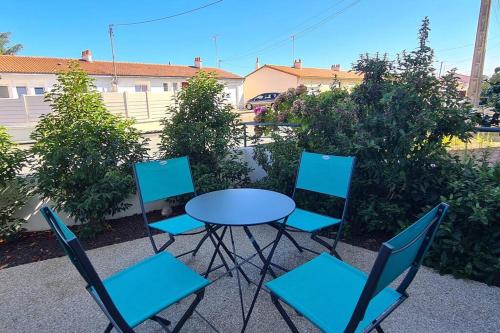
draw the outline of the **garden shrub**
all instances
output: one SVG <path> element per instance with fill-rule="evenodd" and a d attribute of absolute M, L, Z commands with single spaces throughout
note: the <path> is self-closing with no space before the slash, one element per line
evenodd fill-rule
<path fill-rule="evenodd" d="M 16 237 L 23 230 L 22 226 L 26 221 L 20 218 L 15 218 L 13 215 L 19 208 L 23 206 L 27 198 L 27 192 L 24 187 L 25 181 L 19 174 L 26 161 L 27 154 L 14 143 L 4 127 L 0 125 L 0 242 L 10 240 Z"/>
<path fill-rule="evenodd" d="M 215 74 L 200 72 L 188 81 L 188 85 L 182 89 L 176 98 L 176 104 L 167 108 L 171 116 L 163 120 L 163 129 L 159 148 L 161 158 L 169 158 L 183 156 L 189 157 L 197 192 L 202 193 L 234 186 L 240 186 L 248 182 L 248 174 L 249 170 L 238 151 L 242 137 L 242 129 L 239 125 L 238 115 L 232 111 L 232 107 L 226 101 L 223 95 L 224 85 L 216 80 Z"/>
<path fill-rule="evenodd" d="M 443 273 L 452 273 L 458 276 L 474 279 L 500 286 L 500 163 L 490 166 L 485 159 L 479 163 L 470 158 L 465 161 L 459 178 L 449 184 L 450 192 L 441 199 L 450 204 L 449 214 L 438 231 L 432 248 L 426 262 Z"/>
<path fill-rule="evenodd" d="M 361 84 L 349 92 L 333 87 L 331 92 L 315 95 L 305 94 L 301 96 L 300 108 L 291 108 L 286 114 L 303 126 L 282 133 L 276 142 L 258 146 L 255 156 L 257 161 L 269 174 L 260 184 L 276 190 L 289 191 L 293 186 L 299 152 L 303 150 L 327 154 L 352 155 L 357 157 L 351 192 L 348 218 L 350 231 L 361 235 L 373 232 L 395 234 L 418 218 L 426 209 L 445 199 L 451 199 L 450 217 L 456 220 L 466 220 L 471 224 L 483 224 L 476 227 L 495 233 L 495 228 L 484 225 L 485 218 L 489 224 L 498 223 L 497 213 L 484 213 L 481 218 L 469 216 L 472 211 L 455 209 L 455 205 L 464 199 L 472 204 L 473 199 L 457 198 L 466 194 L 467 179 L 462 176 L 466 170 L 477 175 L 495 173 L 485 165 L 483 171 L 476 165 L 465 165 L 457 158 L 448 154 L 447 145 L 451 136 L 466 142 L 472 136 L 478 123 L 470 104 L 461 96 L 454 70 L 439 78 L 433 67 L 433 51 L 427 45 L 430 23 L 425 18 L 419 33 L 419 45 L 415 51 L 402 53 L 394 62 L 383 56 L 362 56 L 352 67 L 364 76 Z M 487 240 L 479 236 L 472 241 L 473 234 L 464 235 L 460 241 L 469 243 L 462 248 L 467 249 L 471 246 L 484 254 L 476 256 L 473 266 L 477 271 L 466 276 L 488 282 L 495 281 L 495 265 L 491 259 L 500 252 L 498 235 Z M 472 257 L 457 250 L 446 249 L 447 260 L 439 267 L 436 260 L 430 262 L 442 271 L 463 275 L 470 271 L 468 264 Z M 498 210 L 498 206 L 480 197 L 492 191 L 498 191 L 498 184 L 485 177 L 477 177 L 477 187 L 484 186 L 485 191 L 477 194 L 488 212 Z M 452 242 L 451 237 L 463 231 L 461 224 L 446 224 L 452 230 L 447 234 L 440 233 L 444 243 Z M 318 208 L 319 204 L 311 200 L 308 207 Z M 319 209 L 328 210 L 329 200 Z M 480 250 L 484 246 L 489 247 L 491 252 Z M 284 169 L 292 168 L 293 172 Z"/>
<path fill-rule="evenodd" d="M 132 163 L 143 160 L 147 155 L 145 140 L 141 139 L 139 131 L 134 128 L 132 120 L 123 119 L 108 112 L 104 105 L 100 94 L 95 88 L 93 81 L 79 66 L 77 62 L 71 62 L 68 70 L 57 75 L 58 82 L 46 96 L 46 101 L 50 103 L 53 112 L 43 116 L 31 136 L 36 142 L 31 151 L 39 158 L 35 168 L 38 193 L 44 198 L 53 200 L 57 208 L 65 211 L 78 223 L 82 223 L 82 235 L 93 235 L 103 230 L 105 223 L 105 215 L 112 215 L 131 206 L 122 201 L 135 191 L 135 186 L 132 173 Z"/>

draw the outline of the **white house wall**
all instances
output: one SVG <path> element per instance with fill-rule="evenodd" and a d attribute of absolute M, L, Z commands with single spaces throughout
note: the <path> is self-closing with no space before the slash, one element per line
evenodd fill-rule
<path fill-rule="evenodd" d="M 266 67 L 261 67 L 260 69 L 252 73 L 245 78 L 244 95 L 245 100 L 250 99 L 262 93 L 269 92 L 283 92 L 293 87 L 297 87 L 298 83 L 298 77 L 279 71 Z"/>
<path fill-rule="evenodd" d="M 15 87 L 22 86 L 27 87 L 27 91 L 28 95 L 35 95 L 34 87 L 43 87 L 45 91 L 49 91 L 57 81 L 55 74 L 26 74 L 0 73 L 0 86 L 8 86 L 9 94 L 9 98 L 19 98 Z M 173 91 L 173 84 L 177 83 L 177 91 L 180 91 L 183 82 L 188 81 L 189 77 L 130 77 L 120 76 L 118 79 L 118 92 L 135 92 L 135 84 L 147 84 L 150 92 L 164 92 L 164 83 L 167 83 L 169 91 Z M 228 102 L 239 108 L 243 107 L 243 85 L 244 79 L 221 79 L 220 82 L 224 83 L 226 94 L 230 96 Z M 99 76 L 91 75 L 95 80 L 95 85 L 100 92 L 111 92 L 112 88 L 111 84 L 112 80 L 112 76 Z"/>

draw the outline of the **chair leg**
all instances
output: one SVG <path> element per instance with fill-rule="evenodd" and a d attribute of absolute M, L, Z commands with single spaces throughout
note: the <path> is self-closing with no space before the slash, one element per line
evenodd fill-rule
<path fill-rule="evenodd" d="M 196 256 L 197 253 L 201 247 L 203 243 L 207 240 L 209 236 L 208 231 L 207 231 L 196 247 L 193 252 L 192 255 L 192 256 Z"/>
<path fill-rule="evenodd" d="M 174 243 L 175 239 L 171 234 L 168 234 L 169 238 L 169 240 L 163 245 L 161 247 L 158 251 L 158 252 L 162 252 L 163 251 L 173 243 Z"/>
<path fill-rule="evenodd" d="M 298 329 L 296 327 L 292 321 L 279 301 L 279 299 L 273 294 L 271 294 L 272 301 L 275 306 L 278 310 L 290 329 L 293 333 L 299 333 Z"/>
<path fill-rule="evenodd" d="M 377 332 L 378 333 L 384 333 L 384 330 L 380 327 L 382 326 L 378 325 L 376 326 L 375 327 L 375 328 Z"/>
<path fill-rule="evenodd" d="M 112 323 L 110 322 L 107 326 L 105 330 L 104 329 L 104 333 L 110 333 L 112 331 L 113 327 L 114 327 Z"/>
<path fill-rule="evenodd" d="M 170 321 L 166 319 L 156 315 L 150 318 L 150 319 L 158 323 L 166 332 L 170 332 L 170 330 L 168 327 L 171 323 Z"/>
<path fill-rule="evenodd" d="M 204 289 L 202 290 L 197 292 L 195 300 L 192 303 L 176 325 L 171 333 L 175 333 L 179 332 L 187 320 L 193 313 L 196 307 L 203 298 L 204 296 Z"/>
<path fill-rule="evenodd" d="M 303 252 L 303 249 L 293 237 L 290 233 L 285 230 L 283 230 L 283 235 L 291 241 L 293 245 L 297 248 L 299 252 Z M 270 224 L 272 227 L 278 230 L 279 230 L 279 227 L 274 224 Z"/>
<path fill-rule="evenodd" d="M 320 244 L 326 248 L 330 251 L 330 254 L 334 255 L 340 260 L 342 260 L 341 256 L 338 253 L 335 248 L 336 247 L 329 244 L 318 236 L 318 235 L 314 233 L 312 234 L 311 235 L 311 239 L 315 241 Z"/>

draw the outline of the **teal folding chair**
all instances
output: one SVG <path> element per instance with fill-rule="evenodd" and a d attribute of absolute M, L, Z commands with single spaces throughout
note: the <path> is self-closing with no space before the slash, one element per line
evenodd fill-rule
<path fill-rule="evenodd" d="M 337 218 L 321 214 L 298 208 L 288 217 L 283 235 L 289 239 L 301 253 L 304 249 L 319 255 L 319 252 L 298 244 L 289 232 L 304 232 L 311 233 L 311 238 L 328 249 L 330 253 L 341 259 L 336 249 L 336 247 L 340 239 L 347 211 L 350 187 L 353 170 L 356 157 L 327 155 L 307 152 L 302 152 L 294 190 L 292 196 L 295 199 L 297 189 L 306 190 L 343 199 L 343 206 L 341 218 Z M 337 227 L 335 239 L 331 245 L 326 241 L 320 238 L 318 234 L 322 230 L 330 227 Z M 272 224 L 274 228 L 279 229 L 281 226 L 277 224 Z"/>
<path fill-rule="evenodd" d="M 201 245 L 211 236 L 207 231 L 205 224 L 185 214 L 169 218 L 153 223 L 149 223 L 145 208 L 145 204 L 161 200 L 165 200 L 172 197 L 185 194 L 196 194 L 193 182 L 188 157 L 180 157 L 166 160 L 159 160 L 136 163 L 134 166 L 134 173 L 140 201 L 143 219 L 151 242 L 155 253 L 163 251 L 174 242 L 176 236 L 205 233 L 195 249 L 184 253 L 178 256 L 182 256 L 191 253 L 195 256 Z M 152 229 L 168 234 L 169 239 L 162 246 L 158 247 L 153 237 Z M 228 268 L 222 256 L 219 256 L 223 259 L 224 265 Z"/>
<path fill-rule="evenodd" d="M 204 288 L 211 282 L 202 277 L 176 258 L 167 252 L 156 254 L 103 280 L 98 275 L 77 238 L 61 220 L 57 214 L 48 207 L 43 207 L 40 211 L 50 226 L 64 251 L 87 284 L 86 289 L 97 303 L 108 319 L 109 323 L 104 332 L 109 333 L 113 328 L 117 331 L 127 333 L 134 332 L 135 327 L 147 320 L 152 320 L 156 322 L 167 332 L 179 332 L 186 321 L 193 313 L 199 302 L 204 298 Z M 197 295 L 193 301 L 174 328 L 170 330 L 170 321 L 157 315 L 159 313 L 171 305 L 180 301 L 193 294 Z"/>
<path fill-rule="evenodd" d="M 326 253 L 323 253 L 310 261 L 266 284 L 270 291 L 272 300 L 293 333 L 298 331 L 280 302 L 288 304 L 324 332 L 369 332 L 375 329 L 379 333 L 383 331 L 380 325 L 384 319 L 409 297 L 406 291 L 416 274 L 440 224 L 448 209 L 448 204 L 441 203 L 399 234 L 382 245 L 369 275 Z M 389 285 L 407 270 L 407 274 L 396 289 L 392 289 Z"/>

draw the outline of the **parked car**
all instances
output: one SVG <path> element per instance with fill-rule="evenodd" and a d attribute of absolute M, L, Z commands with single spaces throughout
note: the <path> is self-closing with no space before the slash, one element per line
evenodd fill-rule
<path fill-rule="evenodd" d="M 279 94 L 280 93 L 273 92 L 271 93 L 264 93 L 257 96 L 248 100 L 246 106 L 245 104 L 246 109 L 251 110 L 258 106 L 268 106 L 272 107 L 275 100 Z"/>

